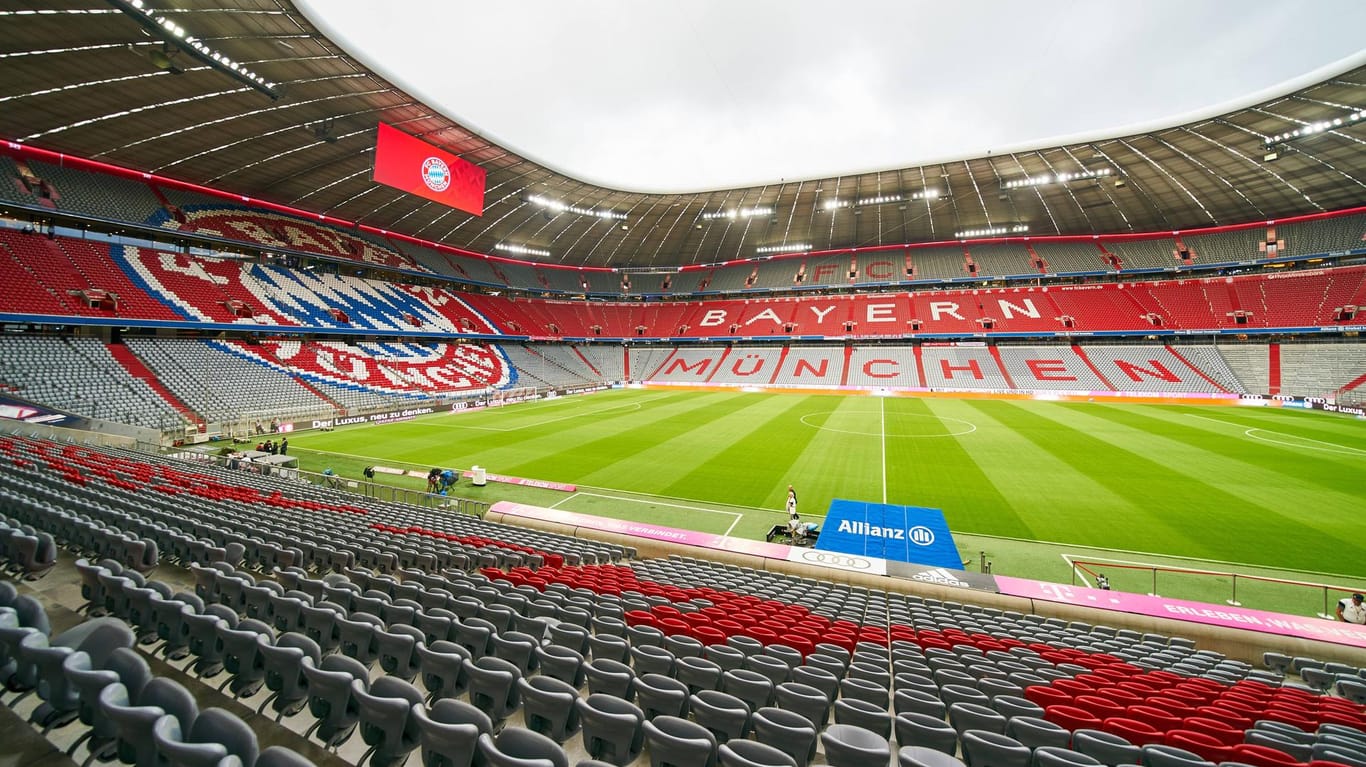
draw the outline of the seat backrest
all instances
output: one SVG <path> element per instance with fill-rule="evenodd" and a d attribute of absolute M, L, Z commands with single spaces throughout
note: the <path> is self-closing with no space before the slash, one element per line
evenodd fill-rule
<path fill-rule="evenodd" d="M 495 738 L 486 733 L 479 736 L 477 746 L 479 757 L 490 767 L 568 767 L 568 757 L 561 746 L 545 736 L 522 728 L 506 728 Z"/>
<path fill-rule="evenodd" d="M 721 767 L 797 767 L 797 762 L 792 756 L 770 745 L 755 741 L 741 740 L 730 740 L 719 745 L 717 750 L 718 760 Z"/>

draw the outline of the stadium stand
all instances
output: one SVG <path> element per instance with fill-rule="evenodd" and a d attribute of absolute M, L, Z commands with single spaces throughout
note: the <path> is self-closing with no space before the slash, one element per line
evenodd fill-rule
<path fill-rule="evenodd" d="M 919 332 L 978 334 L 985 332 L 1063 333 L 1070 329 L 1089 331 L 1193 330 L 1335 326 L 1354 322 L 1351 308 L 1366 300 L 1366 266 L 1146 282 L 918 292 L 676 302 L 571 301 L 457 293 L 451 290 L 222 258 L 213 258 L 0 229 L 0 255 L 16 289 L 31 303 L 11 305 L 13 312 L 158 320 L 175 320 L 405 332 L 527 335 L 542 338 L 612 338 L 755 335 L 902 335 Z"/>
<path fill-rule="evenodd" d="M 974 276 L 967 272 L 962 247 L 937 246 L 937 247 L 915 248 L 909 251 L 913 265 L 913 280 L 945 280 L 958 279 Z"/>
<path fill-rule="evenodd" d="M 977 268 L 979 274 L 1008 276 L 1038 273 L 1038 269 L 1030 263 L 1032 259 L 1025 245 L 1019 244 L 970 244 L 967 250 Z"/>
<path fill-rule="evenodd" d="M 1104 259 L 1104 253 L 1100 247 L 1093 243 L 1035 241 L 1030 246 L 1038 257 L 1042 259 L 1047 266 L 1046 272 L 1056 274 L 1082 272 L 1113 271 L 1116 267 Z"/>
<path fill-rule="evenodd" d="M 519 385 L 555 388 L 588 386 L 598 384 L 603 380 L 577 352 L 574 347 L 563 345 L 542 345 L 532 346 L 517 344 L 503 347 L 513 367 L 517 372 Z"/>
<path fill-rule="evenodd" d="M 1178 261 L 1175 256 L 1176 246 L 1174 241 L 1169 238 L 1102 241 L 1102 246 L 1119 259 L 1122 269 L 1161 269 L 1165 270 L 1177 267 Z"/>
<path fill-rule="evenodd" d="M 1233 374 L 1247 392 L 1273 394 L 1279 394 L 1278 388 L 1273 388 L 1271 384 L 1272 378 L 1271 361 L 1272 347 L 1265 344 L 1220 344 L 1216 349 Z M 1279 357 L 1279 345 L 1274 353 Z"/>
<path fill-rule="evenodd" d="M 99 339 L 84 337 L 0 336 L 0 374 L 6 387 L 20 397 L 70 413 L 123 423 L 145 425 L 153 428 L 174 429 L 187 423 L 180 412 L 147 382 L 132 375 Z"/>
<path fill-rule="evenodd" d="M 1280 371 L 1282 392 L 1299 394 L 1304 396 L 1331 397 L 1339 390 L 1354 384 L 1359 388 L 1365 383 L 1362 378 L 1366 368 L 1366 350 L 1359 344 L 1281 344 L 1280 349 L 1281 366 Z"/>
<path fill-rule="evenodd" d="M 208 421 L 221 422 L 245 419 L 254 421 L 296 417 L 330 410 L 332 405 L 285 373 L 227 352 L 222 342 L 184 339 L 127 338 L 125 343 L 158 377 L 180 399 Z"/>
<path fill-rule="evenodd" d="M 676 555 L 638 558 L 633 549 L 375 501 L 203 464 L 5 436 L 0 451 L 13 470 L 0 474 L 6 530 L 31 530 L 81 559 L 43 576 L 71 578 L 73 602 L 49 589 L 40 600 L 14 590 L 0 608 L 7 621 L 0 642 L 14 660 L 9 688 L 39 692 L 23 711 L 41 725 L 64 717 L 94 731 L 71 744 L 93 756 L 109 749 L 125 764 L 198 747 L 272 763 L 258 748 L 267 738 L 294 751 L 290 764 L 330 764 L 326 746 L 347 762 L 399 764 L 420 747 L 450 757 L 458 741 L 426 738 L 437 722 L 476 724 L 441 731 L 498 764 L 495 748 L 527 756 L 532 746 L 488 737 L 497 721 L 559 765 L 576 755 L 605 756 L 606 724 L 578 727 L 568 710 L 636 710 L 636 722 L 623 734 L 628 764 L 640 754 L 640 705 L 660 705 L 651 690 L 681 689 L 706 729 L 725 729 L 717 703 L 772 722 L 789 722 L 769 701 L 825 729 L 824 742 L 799 749 L 813 764 L 850 765 L 841 756 L 851 711 L 883 712 L 885 735 L 863 735 L 888 758 L 892 736 L 902 749 L 930 742 L 912 706 L 947 729 L 941 751 L 973 758 L 987 743 L 1029 755 L 1037 745 L 1016 740 L 1042 720 L 1070 738 L 1053 747 L 1067 763 L 1084 764 L 1098 729 L 1112 752 L 1186 744 L 1211 758 L 1231 755 L 1277 765 L 1315 756 L 1350 766 L 1366 731 L 1366 708 L 1177 636 L 1085 624 L 968 601 L 952 601 Z M 159 705 L 176 713 L 155 723 L 155 737 L 138 744 L 129 705 Z M 245 724 L 235 712 L 273 707 L 281 715 L 267 730 Z M 769 739 L 761 722 L 751 741 L 747 723 L 736 726 L 727 743 L 792 745 Z M 1329 667 L 1329 661 L 1299 659 L 1304 680 Z M 158 569 L 154 578 L 129 565 L 149 551 Z M 698 758 L 709 763 L 719 740 L 703 738 Z M 1350 683 L 1362 669 L 1334 662 L 1335 673 Z M 379 737 L 384 727 L 412 729 L 412 737 Z M 555 706 L 536 689 L 567 693 Z M 64 505 L 84 505 L 85 517 L 62 511 Z M 711 668 L 711 681 L 685 670 Z M 463 667 L 467 684 L 445 669 Z M 652 740 L 652 758 L 668 752 Z"/>
<path fill-rule="evenodd" d="M 149 222 L 165 214 L 165 209 L 147 184 L 129 179 L 105 175 L 98 175 L 38 160 L 31 160 L 26 163 L 30 170 L 40 178 L 47 182 L 52 191 L 52 198 L 58 209 L 91 218 L 117 222 Z"/>

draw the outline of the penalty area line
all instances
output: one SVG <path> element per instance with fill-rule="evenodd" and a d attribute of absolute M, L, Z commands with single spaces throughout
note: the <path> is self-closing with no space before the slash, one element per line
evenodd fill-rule
<path fill-rule="evenodd" d="M 725 515 L 732 517 L 730 524 L 723 536 L 727 538 L 745 515 L 739 512 L 714 509 L 703 507 L 663 502 L 657 500 L 641 499 L 587 492 L 576 492 L 569 497 L 561 500 L 549 508 L 555 508 L 577 496 L 583 496 L 601 498 L 606 500 L 627 502 L 645 505 L 650 505 Z"/>
<path fill-rule="evenodd" d="M 1253 440 L 1283 447 L 1334 453 L 1353 456 L 1366 456 L 1366 450 L 1317 439 L 1269 429 L 1191 414 L 1186 414 L 1190 417 L 1243 429 L 1243 436 Z M 1294 441 L 1282 441 L 1264 435 L 1273 435 Z"/>
<path fill-rule="evenodd" d="M 1079 578 L 1086 587 L 1093 588 L 1092 584 L 1086 577 L 1084 573 L 1080 572 L 1077 566 L 1067 553 L 1062 553 L 1060 555 L 1068 565 L 1071 572 Z"/>

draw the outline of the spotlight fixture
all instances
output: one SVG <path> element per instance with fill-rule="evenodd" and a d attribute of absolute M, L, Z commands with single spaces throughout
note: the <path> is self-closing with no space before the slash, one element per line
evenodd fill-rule
<path fill-rule="evenodd" d="M 1022 234 L 1027 233 L 1029 229 L 1028 225 L 1024 224 L 1017 224 L 1017 225 L 993 227 L 963 230 L 956 232 L 954 236 L 957 239 L 964 239 L 982 237 L 991 237 L 1007 235 Z"/>
<path fill-rule="evenodd" d="M 578 215 L 584 215 L 609 220 L 626 220 L 627 214 L 607 209 L 588 209 L 566 204 L 562 202 L 537 195 L 530 195 L 525 198 L 526 202 L 543 207 L 555 213 L 570 213 Z"/>
<path fill-rule="evenodd" d="M 765 246 L 756 248 L 756 254 L 762 254 L 785 253 L 796 253 L 810 251 L 813 247 L 809 244 L 792 244 L 790 245 L 785 245 Z"/>
<path fill-rule="evenodd" d="M 699 218 L 704 220 L 747 218 L 759 216 L 771 216 L 774 212 L 773 207 L 761 206 L 756 207 L 752 207 L 705 212 L 701 214 Z"/>
<path fill-rule="evenodd" d="M 835 198 L 827 199 L 823 204 L 823 209 L 827 211 L 849 208 L 868 207 L 891 203 L 900 203 L 910 200 L 930 200 L 937 199 L 940 195 L 939 189 L 927 189 L 907 195 L 902 193 L 884 194 L 851 200 Z"/>
<path fill-rule="evenodd" d="M 1065 183 L 1076 180 L 1106 177 L 1112 175 L 1113 169 L 1108 168 L 1091 169 L 1070 173 L 1047 174 L 1004 182 L 1001 188 L 1008 189 L 1039 186 L 1055 183 Z"/>
<path fill-rule="evenodd" d="M 543 257 L 549 258 L 552 254 L 547 250 L 514 244 L 509 244 L 499 243 L 495 245 L 495 250 L 523 255 Z"/>
<path fill-rule="evenodd" d="M 159 68 L 173 73 L 178 73 L 173 58 L 177 53 L 182 52 L 209 67 L 229 76 L 241 83 L 276 100 L 282 95 L 277 85 L 218 51 L 191 34 L 164 11 L 152 8 L 143 0 L 107 0 L 110 4 L 136 22 L 146 31 L 163 42 L 163 51 L 150 53 L 151 62 Z"/>
<path fill-rule="evenodd" d="M 1275 135 L 1265 137 L 1263 143 L 1264 148 L 1268 150 L 1277 145 L 1293 141 L 1302 138 L 1334 130 L 1343 126 L 1357 123 L 1366 118 L 1366 110 L 1356 110 L 1343 117 L 1338 117 L 1305 124 L 1294 130 Z"/>

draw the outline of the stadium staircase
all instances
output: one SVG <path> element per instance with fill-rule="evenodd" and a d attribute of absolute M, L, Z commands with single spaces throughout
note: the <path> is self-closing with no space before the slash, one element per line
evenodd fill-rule
<path fill-rule="evenodd" d="M 198 431 L 204 432 L 207 426 L 206 421 L 172 393 L 142 361 L 123 343 L 111 343 L 106 345 L 112 357 L 132 376 L 143 381 L 164 400 L 187 419 L 192 422 Z"/>
<path fill-rule="evenodd" d="M 602 379 L 603 375 L 599 369 L 586 357 L 578 346 L 571 346 L 574 352 L 584 363 L 593 374 Z"/>
<path fill-rule="evenodd" d="M 1219 391 L 1227 393 L 1230 390 L 1217 381 L 1208 374 L 1198 365 L 1192 362 L 1175 347 L 1169 344 L 1165 348 L 1175 357 L 1188 367 L 1192 371 L 1197 375 Z"/>
<path fill-rule="evenodd" d="M 1115 390 L 1114 385 L 1105 377 L 1079 344 L 1073 344 L 1071 348 L 1073 351 L 1108 389 Z"/>
<path fill-rule="evenodd" d="M 999 346 L 993 344 L 989 348 L 993 360 L 1007 384 L 1009 389 L 1015 390 L 1016 386 L 1002 358 Z"/>
<path fill-rule="evenodd" d="M 1268 347 L 1268 394 L 1277 395 L 1281 393 L 1281 347 L 1279 343 L 1271 343 Z"/>

